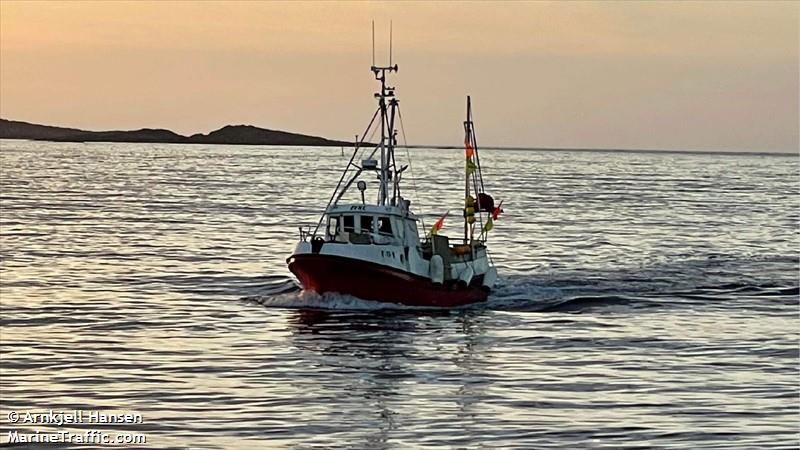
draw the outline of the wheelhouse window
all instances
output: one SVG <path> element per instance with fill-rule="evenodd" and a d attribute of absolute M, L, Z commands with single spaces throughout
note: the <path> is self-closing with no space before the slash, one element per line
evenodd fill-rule
<path fill-rule="evenodd" d="M 328 224 L 328 235 L 332 237 L 336 236 L 339 226 L 339 221 L 340 217 L 338 216 L 331 216 L 333 217 L 329 217 Z"/>
<path fill-rule="evenodd" d="M 360 216 L 360 232 L 364 234 L 373 233 L 373 216 L 369 216 L 363 215 L 365 216 Z"/>
<path fill-rule="evenodd" d="M 343 231 L 346 232 L 355 232 L 354 220 L 354 216 L 350 215 L 347 215 L 343 216 Z"/>
<path fill-rule="evenodd" d="M 392 229 L 391 222 L 389 217 L 378 217 L 378 230 L 379 234 L 392 235 Z"/>

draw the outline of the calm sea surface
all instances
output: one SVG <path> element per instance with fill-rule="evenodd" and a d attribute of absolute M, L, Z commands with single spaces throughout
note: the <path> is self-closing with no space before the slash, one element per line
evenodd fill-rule
<path fill-rule="evenodd" d="M 0 442 L 7 442 L 9 429 L 26 433 L 95 430 L 144 434 L 151 448 L 658 448 L 798 448 L 800 423 L 798 277 L 800 203 L 800 160 L 797 156 L 485 150 L 481 153 L 489 193 L 504 201 L 504 212 L 491 234 L 490 248 L 500 273 L 499 285 L 485 305 L 449 311 L 380 308 L 378 303 L 340 296 L 322 297 L 296 289 L 285 264 L 302 224 L 315 222 L 346 162 L 339 149 L 137 144 L 67 144 L 3 141 L 0 145 Z M 406 181 L 406 194 L 427 221 L 462 203 L 460 150 L 411 149 L 416 187 Z M 140 412 L 142 424 L 105 426 L 8 423 L 8 413 L 52 410 Z M 443 229 L 458 234 L 456 213 Z"/>

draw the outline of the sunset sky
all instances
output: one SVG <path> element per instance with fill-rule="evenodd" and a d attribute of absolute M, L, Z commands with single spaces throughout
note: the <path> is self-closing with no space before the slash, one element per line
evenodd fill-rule
<path fill-rule="evenodd" d="M 271 2 L 1 2 L 0 7 L 0 116 L 9 119 L 97 130 L 159 127 L 185 134 L 210 131 L 227 124 L 247 124 L 347 140 L 362 131 L 373 111 L 376 85 L 371 72 L 371 21 L 375 19 L 378 62 L 385 62 L 389 19 L 394 26 L 394 59 L 401 71 L 394 77 L 409 143 L 457 145 L 462 138 L 465 95 L 472 94 L 479 142 L 486 146 L 763 151 L 797 152 L 799 130 L 798 3 L 742 2 L 517 2 L 499 3 L 411 2 L 293 3 Z"/>

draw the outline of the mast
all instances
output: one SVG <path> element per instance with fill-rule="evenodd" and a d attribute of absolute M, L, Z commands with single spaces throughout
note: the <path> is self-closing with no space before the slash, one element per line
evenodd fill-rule
<path fill-rule="evenodd" d="M 469 243 L 469 218 L 467 212 L 467 208 L 469 208 L 470 191 L 469 174 L 466 170 L 465 173 L 465 192 L 464 196 L 465 200 L 464 229 L 464 244 Z M 470 96 L 467 96 L 467 119 L 464 123 L 465 135 L 465 152 L 471 142 L 471 124 L 470 115 L 471 105 Z M 470 158 L 467 153 L 467 164 Z"/>
<path fill-rule="evenodd" d="M 464 123 L 465 137 L 464 141 L 465 149 L 465 194 L 464 217 L 464 244 L 474 241 L 474 232 L 476 217 L 477 216 L 481 230 L 483 230 L 483 220 L 480 212 L 485 212 L 485 208 L 481 206 L 481 201 L 484 191 L 480 162 L 475 134 L 474 123 L 472 118 L 471 103 L 471 98 L 467 95 L 467 114 Z M 483 235 L 482 233 L 478 240 L 483 240 Z M 489 207 L 487 204 L 482 206 Z"/>
<path fill-rule="evenodd" d="M 474 134 L 471 107 L 471 97 L 467 95 L 467 106 L 466 119 L 464 122 L 465 138 L 464 142 L 465 148 L 465 195 L 464 224 L 464 244 L 470 243 L 473 239 L 474 226 L 476 209 L 479 210 L 478 200 L 480 191 L 478 186 L 474 181 L 474 171 L 479 169 L 474 162 L 476 144 Z M 471 191 L 474 191 L 475 197 L 471 197 Z M 473 183 L 470 183 L 472 177 Z"/>
<path fill-rule="evenodd" d="M 380 91 L 373 95 L 378 101 L 378 107 L 362 135 L 360 141 L 357 134 L 353 153 L 312 234 L 315 236 L 320 228 L 331 205 L 336 205 L 348 189 L 363 172 L 378 169 L 378 178 L 380 182 L 377 204 L 381 206 L 391 205 L 395 206 L 400 193 L 399 180 L 399 174 L 402 170 L 398 171 L 395 162 L 394 151 L 396 143 L 395 117 L 399 117 L 399 104 L 394 94 L 395 88 L 386 84 L 386 74 L 398 71 L 398 64 L 392 64 L 391 56 L 392 32 L 390 22 L 390 55 L 389 66 L 375 66 L 374 37 L 374 20 L 372 27 L 372 43 L 373 49 L 371 70 L 381 85 Z M 370 133 L 379 115 L 381 123 L 381 141 L 363 161 L 361 165 L 356 163 L 356 157 L 364 144 L 371 137 Z M 368 163 L 372 162 L 378 150 L 380 150 L 380 168 Z M 355 172 L 345 181 L 351 169 Z M 389 183 L 392 183 L 390 198 L 389 194 Z"/>
<path fill-rule="evenodd" d="M 386 197 L 387 167 L 386 155 L 387 151 L 386 144 L 386 129 L 387 125 L 386 120 L 385 85 L 385 72 L 381 77 L 382 88 L 379 100 L 379 107 L 381 119 L 380 166 L 380 183 L 378 205 L 385 205 Z"/>
<path fill-rule="evenodd" d="M 388 204 L 393 205 L 396 201 L 398 190 L 397 184 L 398 180 L 396 167 L 394 161 L 395 136 L 394 123 L 398 102 L 394 95 L 394 87 L 387 86 L 385 74 L 398 71 L 398 65 L 381 67 L 372 65 L 371 69 L 377 79 L 381 84 L 381 90 L 374 95 L 378 100 L 381 119 L 380 166 L 380 185 L 378 201 L 378 205 L 384 206 Z M 392 191 L 389 197 L 389 186 L 390 182 Z"/>

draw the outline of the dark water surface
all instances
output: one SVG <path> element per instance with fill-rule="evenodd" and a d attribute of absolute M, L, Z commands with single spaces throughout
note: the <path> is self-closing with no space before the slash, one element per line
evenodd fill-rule
<path fill-rule="evenodd" d="M 377 303 L 341 296 L 320 297 L 295 288 L 283 261 L 295 245 L 298 224 L 315 222 L 346 162 L 337 149 L 125 144 L 67 144 L 3 141 L 0 146 L 0 257 L 0 442 L 7 441 L 8 411 L 111 410 L 142 413 L 145 423 L 102 428 L 147 434 L 147 447 L 238 448 L 726 448 L 798 448 L 798 420 L 798 289 L 799 157 L 794 156 L 600 152 L 482 151 L 489 192 L 506 202 L 489 242 L 500 273 L 499 285 L 487 304 L 453 311 L 382 309 Z M 461 151 L 416 149 L 412 151 L 417 192 L 406 182 L 406 193 L 427 220 L 461 204 Z M 456 235 L 459 224 L 449 219 L 444 229 Z M 30 432 L 56 426 L 15 426 Z M 85 424 L 60 428 L 83 431 Z"/>

